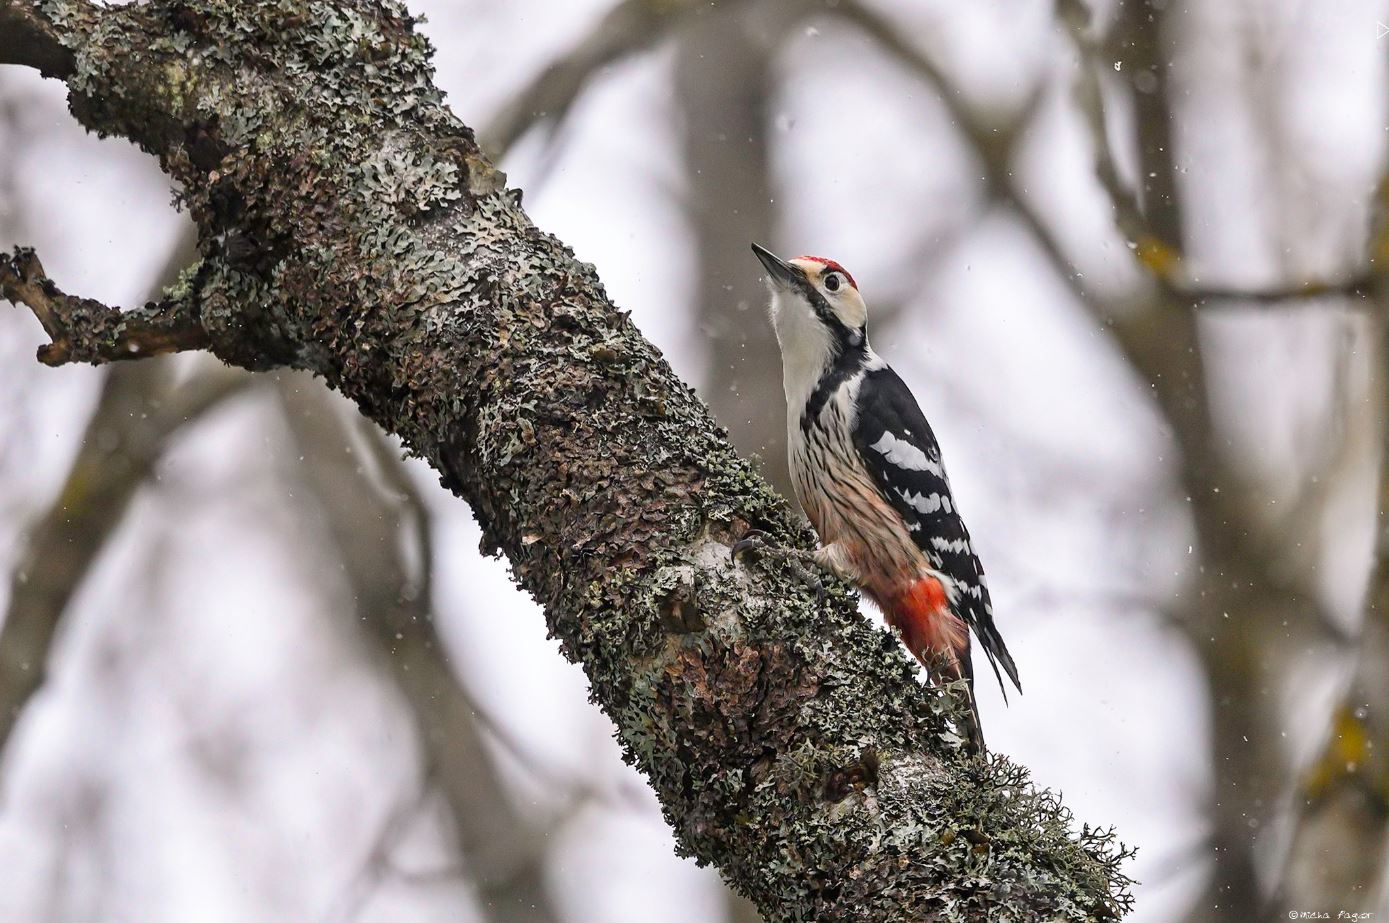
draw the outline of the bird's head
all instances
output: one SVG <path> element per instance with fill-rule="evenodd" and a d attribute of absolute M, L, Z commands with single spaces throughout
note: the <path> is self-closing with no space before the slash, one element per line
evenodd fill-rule
<path fill-rule="evenodd" d="M 784 260 L 754 242 L 752 249 L 767 271 L 769 288 L 772 295 L 770 308 L 774 326 L 783 351 L 813 348 L 832 353 L 863 346 L 866 342 L 867 308 L 853 278 L 838 262 L 819 257 L 807 256 Z"/>

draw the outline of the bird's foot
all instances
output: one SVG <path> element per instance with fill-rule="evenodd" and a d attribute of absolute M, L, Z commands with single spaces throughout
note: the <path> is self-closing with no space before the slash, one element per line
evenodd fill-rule
<path fill-rule="evenodd" d="M 750 529 L 738 540 L 731 546 L 730 551 L 731 560 L 736 565 L 744 554 L 751 552 L 756 553 L 764 553 L 770 546 L 767 540 L 766 532 L 756 529 Z"/>
<path fill-rule="evenodd" d="M 828 594 L 824 583 L 817 572 L 823 571 L 823 565 L 815 554 L 770 543 L 762 530 L 751 529 L 731 546 L 731 559 L 736 566 L 744 555 L 750 553 L 779 560 L 784 563 L 796 578 L 815 592 L 818 603 L 823 604 Z"/>

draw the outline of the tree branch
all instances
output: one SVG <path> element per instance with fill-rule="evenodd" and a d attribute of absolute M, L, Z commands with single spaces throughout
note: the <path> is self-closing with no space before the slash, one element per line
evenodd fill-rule
<path fill-rule="evenodd" d="M 29 307 L 53 342 L 38 349 L 38 361 L 53 367 L 74 361 L 96 364 L 112 361 L 135 359 L 210 346 L 209 338 L 188 302 L 173 298 L 148 303 L 143 308 L 124 312 L 89 299 L 66 295 L 49 279 L 33 250 L 17 246 L 9 257 L 0 261 L 0 295 L 12 302 Z"/>
<path fill-rule="evenodd" d="M 1120 174 L 1109 138 L 1099 66 L 1101 44 L 1090 28 L 1091 15 L 1083 0 L 1058 0 L 1057 15 L 1067 27 L 1080 57 L 1075 93 L 1079 110 L 1086 119 L 1095 160 L 1095 172 L 1111 203 L 1119 230 L 1134 249 L 1136 257 L 1161 284 L 1176 287 L 1180 257 L 1171 228 L 1164 235 L 1151 225 L 1133 190 L 1126 185 Z"/>
<path fill-rule="evenodd" d="M 1226 306 L 1258 306 L 1271 307 L 1324 298 L 1349 298 L 1348 306 L 1369 310 L 1374 308 L 1373 296 L 1376 285 L 1376 279 L 1368 273 L 1337 280 L 1308 280 L 1279 288 L 1262 288 L 1223 287 L 1203 285 L 1194 280 L 1184 282 L 1178 292 L 1181 297 L 1199 306 L 1221 307 Z"/>
<path fill-rule="evenodd" d="M 1311 299 L 1340 296 L 1351 299 L 1352 306 L 1369 308 L 1375 278 L 1367 271 L 1337 280 L 1303 280 L 1268 288 L 1203 285 L 1186 273 L 1181 249 L 1181 230 L 1174 221 L 1176 192 L 1171 163 L 1170 138 L 1166 126 L 1170 116 L 1159 103 L 1166 95 L 1160 92 L 1136 93 L 1143 110 L 1137 115 L 1146 159 L 1155 161 L 1147 172 L 1158 188 L 1150 194 L 1147 210 L 1120 174 L 1110 139 L 1102 86 L 1103 44 L 1091 27 L 1091 15 L 1083 0 L 1058 0 L 1057 13 L 1080 56 L 1075 93 L 1078 109 L 1086 121 L 1095 158 L 1095 173 L 1111 204 L 1118 229 L 1129 244 L 1139 265 L 1174 299 L 1197 306 L 1221 306 L 1231 302 L 1270 306 Z M 1155 37 L 1129 36 L 1130 69 L 1150 74 L 1156 86 L 1164 87 L 1167 63 Z M 1153 17 L 1157 15 L 1142 4 L 1134 4 L 1130 17 Z M 1145 31 L 1156 32 L 1156 23 L 1145 24 Z M 1147 212 L 1160 212 L 1163 217 L 1154 220 Z"/>
<path fill-rule="evenodd" d="M 657 44 L 691 14 L 700 12 L 703 4 L 689 0 L 624 0 L 610 10 L 580 42 L 538 74 L 497 116 L 483 138 L 483 147 L 496 158 L 504 155 L 524 133 L 539 124 L 558 124 L 594 76 L 612 63 Z"/>
<path fill-rule="evenodd" d="M 1347 689 L 1329 718 L 1324 741 L 1316 758 L 1302 772 L 1294 794 L 1291 844 L 1269 910 L 1276 911 L 1294 907 L 1335 905 L 1354 899 L 1371 908 L 1382 890 L 1389 830 L 1389 676 L 1384 667 L 1389 660 L 1389 422 L 1382 418 L 1389 407 L 1389 377 L 1384 370 L 1389 354 L 1389 303 L 1381 292 L 1380 313 L 1375 319 L 1378 356 L 1374 366 L 1381 445 L 1374 561 L 1367 590 L 1359 653 Z"/>
<path fill-rule="evenodd" d="M 749 323 L 750 311 L 767 299 L 763 279 L 746 267 L 747 241 L 767 241 L 775 228 L 767 111 L 778 44 L 806 12 L 797 5 L 756 6 L 731 2 L 710 10 L 681 30 L 676 45 L 673 85 L 682 131 L 683 172 L 690 186 L 685 194 L 696 266 L 691 301 L 699 329 L 707 331 L 708 382 L 703 394 L 715 417 L 724 424 L 735 447 L 760 457 L 760 473 L 786 496 L 794 496 L 787 462 L 785 424 L 777 415 L 763 412 L 756 406 L 783 387 L 781 358 L 770 323 Z M 762 16 L 768 38 L 760 41 L 751 17 Z"/>
<path fill-rule="evenodd" d="M 772 920 L 1081 919 L 1113 918 L 1131 904 L 1112 838 L 1071 828 L 1055 797 L 1033 790 L 1024 771 L 1000 758 L 983 764 L 951 750 L 937 694 L 923 687 L 892 636 L 863 622 L 852 597 L 836 586 L 824 601 L 774 560 L 735 570 L 728 560 L 729 544 L 754 524 L 784 543 L 809 546 L 810 532 L 728 444 L 704 407 L 604 293 L 592 269 L 534 226 L 432 84 L 427 45 L 402 7 L 385 0 L 338 0 L 287 9 L 267 0 L 156 0 L 104 9 L 69 82 L 73 112 L 91 129 L 137 139 L 178 183 L 201 235 L 200 320 L 218 357 L 256 369 L 281 361 L 319 374 L 431 464 L 472 504 L 490 550 L 506 552 L 519 582 L 543 603 L 550 632 L 588 674 L 593 697 L 616 723 L 628 757 L 648 775 L 683 850 L 719 867 Z"/>
<path fill-rule="evenodd" d="M 1173 429 L 1182 455 L 1181 479 L 1201 549 L 1201 566 L 1187 604 L 1190 615 L 1184 622 L 1193 649 L 1203 662 L 1212 704 L 1212 756 L 1216 786 L 1210 801 L 1212 873 L 1204 895 L 1193 905 L 1191 919 L 1201 919 L 1214 905 L 1235 916 L 1252 917 L 1264 909 L 1255 848 L 1258 834 L 1272 819 L 1274 807 L 1287 789 L 1290 772 L 1279 745 L 1279 706 L 1262 701 L 1334 620 L 1315 596 L 1290 582 L 1285 564 L 1276 553 L 1280 542 L 1300 540 L 1302 536 L 1278 536 L 1270 542 L 1243 478 L 1221 453 L 1212 420 L 1196 314 L 1203 302 L 1181 263 L 1182 225 L 1175 171 L 1162 12 L 1146 3 L 1125 4 L 1123 26 L 1128 67 L 1137 100 L 1139 175 L 1152 180 L 1143 211 L 1102 163 L 1112 163 L 1102 99 L 1097 88 L 1100 46 L 1089 30 L 1088 16 L 1080 0 L 1063 0 L 1059 7 L 1081 57 L 1080 105 L 1087 110 L 1101 183 L 1111 197 L 1120 231 L 1133 243 L 1136 260 L 1157 283 L 1156 293 L 1135 300 L 1123 314 L 1094 311 L 1149 386 Z M 1153 78 L 1149 93 L 1137 86 L 1140 73 Z M 1251 543 L 1250 532 L 1265 540 Z"/>
<path fill-rule="evenodd" d="M 46 77 L 69 78 L 76 68 L 74 54 L 60 41 L 58 31 L 33 9 L 17 3 L 0 3 L 0 64 L 20 65 L 37 69 Z"/>
<path fill-rule="evenodd" d="M 992 112 L 971 104 L 961 91 L 923 50 L 903 36 L 903 31 L 869 6 L 857 0 L 841 0 L 824 11 L 853 25 L 935 90 L 957 128 L 962 131 L 983 163 L 990 192 L 999 197 L 1006 196 L 1011 183 L 1008 167 L 1017 139 L 1029 124 L 1040 100 L 1040 92 L 1035 92 L 1021 105 L 1009 112 Z"/>

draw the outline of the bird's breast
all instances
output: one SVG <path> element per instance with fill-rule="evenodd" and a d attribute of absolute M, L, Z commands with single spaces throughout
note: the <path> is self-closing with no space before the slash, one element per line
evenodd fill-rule
<path fill-rule="evenodd" d="M 879 599 L 916 580 L 930 567 L 898 512 L 888 503 L 859 457 L 849 427 L 838 425 L 835 402 L 829 403 L 820 417 L 806 425 L 792 427 L 789 433 L 790 464 L 796 496 L 824 545 L 839 544 L 859 578 L 860 586 Z"/>

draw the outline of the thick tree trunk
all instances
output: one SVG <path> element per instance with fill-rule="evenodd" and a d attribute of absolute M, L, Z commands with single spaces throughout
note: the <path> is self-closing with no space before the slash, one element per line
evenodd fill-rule
<path fill-rule="evenodd" d="M 683 850 L 718 866 L 771 920 L 1090 919 L 1118 916 L 1130 902 L 1110 837 L 1070 831 L 1065 810 L 1004 759 L 982 765 L 953 751 L 944 734 L 946 702 L 920 686 L 893 638 L 861 620 L 851 595 L 833 587 L 826 601 L 771 561 L 732 567 L 728 544 L 751 524 L 801 546 L 811 539 L 797 518 L 733 450 L 706 411 L 564 245 L 537 230 L 432 85 L 427 46 L 400 5 L 368 1 L 191 0 L 102 8 L 71 0 L 0 0 L 0 60 L 38 66 L 68 82 L 73 112 L 89 129 L 132 137 L 176 179 L 199 229 L 202 259 L 162 303 L 124 314 L 57 291 L 31 254 L 19 252 L 0 273 L 6 297 L 31 305 L 54 340 L 45 361 L 102 361 L 204 344 L 225 361 L 257 370 L 281 364 L 313 370 L 431 463 L 477 513 L 488 551 L 507 553 L 519 582 L 543 604 L 551 632 L 588 673 L 593 695 L 617 725 L 628 756 L 648 775 Z"/>
<path fill-rule="evenodd" d="M 683 150 L 689 186 L 687 198 L 698 259 L 693 300 L 702 330 L 709 331 L 709 366 L 704 398 L 738 450 L 761 457 L 760 473 L 786 496 L 792 496 L 783 407 L 780 352 L 765 314 L 767 295 L 759 272 L 748 272 L 748 243 L 773 241 L 772 185 L 766 126 L 766 102 L 774 91 L 773 64 L 779 44 L 758 37 L 763 28 L 788 28 L 805 14 L 789 4 L 727 4 L 709 10 L 682 31 L 677 49 L 675 87 L 684 122 Z"/>

